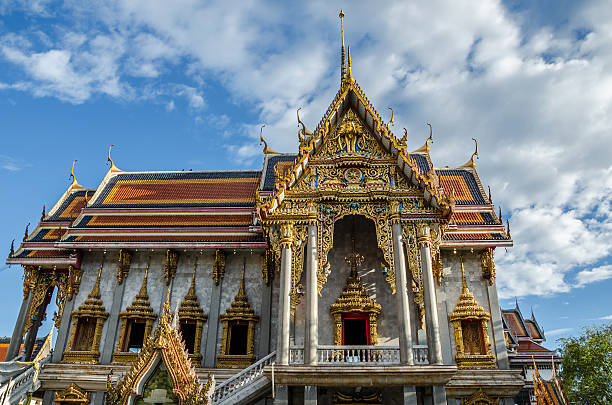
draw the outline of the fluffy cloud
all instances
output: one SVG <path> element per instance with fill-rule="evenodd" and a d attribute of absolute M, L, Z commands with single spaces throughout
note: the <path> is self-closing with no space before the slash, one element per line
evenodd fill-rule
<path fill-rule="evenodd" d="M 418 5 L 397 1 L 373 8 L 369 3 L 350 4 L 346 11 L 345 27 L 347 43 L 352 44 L 353 73 L 382 115 L 390 104 L 396 111 L 395 131 L 408 128 L 410 145 L 420 147 L 426 136 L 425 122 L 433 123 L 435 139 L 431 156 L 439 166 L 463 164 L 472 151 L 471 137 L 478 138 L 481 154 L 478 169 L 484 183 L 492 186 L 494 200 L 511 220 L 515 248 L 497 251 L 500 296 L 553 294 L 608 278 L 612 242 L 612 166 L 609 158 L 612 152 L 612 11 L 604 1 L 582 2 L 561 18 L 564 24 L 546 23 L 547 12 L 535 9 L 520 13 L 507 9 L 502 2 L 450 2 L 440 0 Z M 175 2 L 118 0 L 111 2 L 69 2 L 64 6 L 65 26 L 39 34 L 5 32 L 0 43 L 1 58 L 23 70 L 23 76 L 10 83 L 4 78 L 0 90 L 16 89 L 80 104 L 98 94 L 123 100 L 137 98 L 160 102 L 171 112 L 180 97 L 193 112 L 206 109 L 206 83 L 217 83 L 259 122 L 234 122 L 236 135 L 229 140 L 228 156 L 245 162 L 258 157 L 259 123 L 266 123 L 265 136 L 272 148 L 283 151 L 296 151 L 296 107 L 302 107 L 304 121 L 314 128 L 338 88 L 339 36 L 336 4 L 317 0 L 296 6 L 253 1 L 202 3 L 186 0 Z M 44 1 L 22 3 L 31 13 L 51 14 Z M 82 22 L 95 20 L 95 30 Z M 227 129 L 210 125 L 221 133 Z"/>

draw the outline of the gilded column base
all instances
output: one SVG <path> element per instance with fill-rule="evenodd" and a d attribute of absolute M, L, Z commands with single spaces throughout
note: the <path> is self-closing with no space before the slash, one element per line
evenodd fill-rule
<path fill-rule="evenodd" d="M 492 354 L 480 355 L 476 354 L 472 355 L 466 355 L 457 355 L 456 358 L 457 366 L 459 369 L 482 368 L 495 368 L 495 358 Z"/>

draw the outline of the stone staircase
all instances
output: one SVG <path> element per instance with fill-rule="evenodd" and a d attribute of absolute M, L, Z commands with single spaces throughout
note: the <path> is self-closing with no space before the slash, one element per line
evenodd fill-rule
<path fill-rule="evenodd" d="M 0 405 L 15 405 L 21 402 L 30 394 L 36 391 L 40 386 L 40 382 L 37 378 L 42 365 L 50 360 L 50 355 L 39 362 L 21 363 L 17 361 L 5 362 L 0 363 Z"/>
<path fill-rule="evenodd" d="M 277 352 L 273 352 L 217 386 L 212 397 L 212 403 L 215 405 L 243 405 L 258 400 L 269 392 L 271 388 L 271 383 L 263 373 L 264 367 L 268 365 L 274 364 Z"/>

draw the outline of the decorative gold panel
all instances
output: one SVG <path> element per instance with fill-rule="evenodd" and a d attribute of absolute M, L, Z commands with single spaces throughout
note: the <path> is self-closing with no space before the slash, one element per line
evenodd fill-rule
<path fill-rule="evenodd" d="M 176 274 L 177 269 L 178 265 L 178 253 L 170 249 L 166 249 L 166 255 L 164 269 L 164 276 L 167 286 L 169 286 L 171 281 Z"/>
<path fill-rule="evenodd" d="M 124 279 L 128 277 L 129 271 L 131 264 L 132 254 L 126 249 L 120 249 L 119 254 L 118 262 L 117 275 L 118 284 L 121 285 Z"/>
<path fill-rule="evenodd" d="M 245 279 L 246 259 L 245 257 L 243 264 L 241 281 L 238 293 L 235 297 L 229 308 L 227 308 L 225 313 L 220 316 L 220 320 L 223 325 L 222 340 L 220 352 L 217 356 L 217 368 L 243 368 L 247 367 L 255 361 L 254 346 L 254 340 L 255 324 L 258 322 L 259 318 L 251 307 L 245 291 Z M 244 322 L 248 324 L 247 337 L 246 342 L 247 346 L 244 355 L 233 355 L 229 354 L 230 335 L 230 328 L 233 322 Z"/>
<path fill-rule="evenodd" d="M 72 318 L 73 322 L 71 332 L 65 352 L 63 354 L 63 362 L 72 363 L 84 363 L 97 364 L 100 354 L 99 348 L 103 326 L 105 321 L 109 315 L 105 310 L 101 299 L 100 286 L 101 275 L 103 267 L 103 261 L 100 265 L 97 277 L 94 285 L 86 300 L 79 306 L 78 310 L 72 312 Z M 91 336 L 79 336 L 79 340 L 89 342 L 89 346 L 88 350 L 79 350 L 83 347 L 75 341 L 77 337 L 77 332 L 83 333 L 83 331 L 78 331 L 79 327 L 84 328 L 90 326 Z"/>
<path fill-rule="evenodd" d="M 481 388 L 468 398 L 464 398 L 462 401 L 462 405 L 498 405 L 501 401 L 498 399 L 494 399 L 489 397 Z"/>
<path fill-rule="evenodd" d="M 219 285 L 220 281 L 224 278 L 226 259 L 225 255 L 219 248 L 215 252 L 215 257 L 212 274 L 212 277 L 215 282 L 215 285 Z"/>
<path fill-rule="evenodd" d="M 480 258 L 481 262 L 483 278 L 487 279 L 490 285 L 493 285 L 496 275 L 495 271 L 494 256 L 494 248 L 489 247 L 482 250 L 480 254 Z"/>
<path fill-rule="evenodd" d="M 84 390 L 74 383 L 71 383 L 67 388 L 60 392 L 56 392 L 54 402 L 58 405 L 76 405 L 80 404 L 84 405 L 89 403 L 90 399 L 90 394 Z"/>

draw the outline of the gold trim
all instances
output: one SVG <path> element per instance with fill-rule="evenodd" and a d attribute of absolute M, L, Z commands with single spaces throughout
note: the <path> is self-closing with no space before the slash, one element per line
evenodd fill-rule
<path fill-rule="evenodd" d="M 120 249 L 119 252 L 117 275 L 118 285 L 121 285 L 124 279 L 128 277 L 131 264 L 132 254 L 126 249 Z"/>
<path fill-rule="evenodd" d="M 56 392 L 54 401 L 56 405 L 73 404 L 82 404 L 84 405 L 89 403 L 90 399 L 90 393 L 87 392 L 74 383 L 71 383 L 67 388 L 60 392 Z"/>
<path fill-rule="evenodd" d="M 82 363 L 97 364 L 99 359 L 100 353 L 99 349 L 102 331 L 104 323 L 109 315 L 105 310 L 101 298 L 100 287 L 100 283 L 104 260 L 102 260 L 95 283 L 92 289 L 84 303 L 78 307 L 78 310 L 72 312 L 72 328 L 67 347 L 63 354 L 63 362 L 68 363 Z M 95 322 L 93 338 L 89 350 L 81 351 L 72 350 L 74 349 L 76 333 L 80 322 Z"/>
<path fill-rule="evenodd" d="M 482 275 L 484 279 L 488 280 L 490 285 L 493 285 L 496 277 L 494 259 L 494 248 L 490 247 L 484 249 L 480 252 L 480 256 L 482 271 Z"/>
<path fill-rule="evenodd" d="M 213 267 L 212 276 L 213 280 L 215 281 L 215 285 L 218 286 L 221 280 L 224 278 L 226 261 L 226 256 L 219 248 L 215 252 L 215 259 Z"/>
<path fill-rule="evenodd" d="M 196 256 L 189 290 L 184 297 L 178 310 L 179 323 L 195 323 L 196 327 L 194 341 L 193 354 L 190 354 L 190 358 L 197 364 L 199 364 L 203 357 L 201 351 L 202 330 L 204 324 L 207 320 L 208 316 L 204 312 L 200 305 L 195 289 L 195 282 L 198 259 Z"/>
<path fill-rule="evenodd" d="M 488 323 L 491 315 L 483 310 L 467 287 L 463 262 L 463 258 L 460 257 L 462 280 L 463 289 L 457 304 L 454 310 L 449 316 L 449 320 L 454 326 L 456 350 L 456 360 L 458 368 L 495 368 L 495 358 L 491 351 L 491 346 L 488 333 Z M 462 321 L 471 321 L 479 323 L 479 330 L 480 336 L 477 343 L 485 352 L 480 354 L 466 353 L 464 346 L 464 334 Z"/>
<path fill-rule="evenodd" d="M 217 356 L 216 368 L 243 368 L 247 367 L 255 361 L 254 346 L 254 340 L 255 324 L 258 322 L 259 318 L 251 307 L 245 291 L 245 280 L 246 258 L 244 258 L 240 286 L 238 293 L 235 297 L 230 307 L 226 309 L 225 313 L 220 316 L 220 320 L 223 325 L 222 340 L 220 352 Z M 229 336 L 231 323 L 237 321 L 248 322 L 246 355 L 233 355 L 229 354 Z"/>
<path fill-rule="evenodd" d="M 494 399 L 490 397 L 480 388 L 468 398 L 462 399 L 462 405 L 498 405 L 500 402 L 500 398 Z"/>
<path fill-rule="evenodd" d="M 166 249 L 166 259 L 164 269 L 164 276 L 167 286 L 169 286 L 171 280 L 175 277 L 178 265 L 178 253 L 170 249 Z"/>

